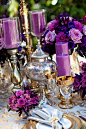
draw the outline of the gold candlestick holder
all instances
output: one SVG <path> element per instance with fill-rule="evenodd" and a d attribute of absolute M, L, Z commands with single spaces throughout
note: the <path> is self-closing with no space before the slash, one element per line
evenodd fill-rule
<path fill-rule="evenodd" d="M 29 22 L 29 20 L 28 16 L 29 12 L 27 7 L 27 3 L 26 5 L 25 0 L 19 0 L 21 1 L 20 6 L 20 13 L 22 24 L 23 29 L 23 33 L 25 37 L 26 45 L 26 51 L 28 58 L 27 56 L 28 59 L 26 60 L 30 61 L 30 55 L 33 51 L 32 46 L 32 40 L 30 36 Z"/>
<path fill-rule="evenodd" d="M 22 80 L 19 70 L 17 66 L 17 59 L 16 55 L 18 51 L 18 48 L 14 48 L 16 49 L 8 49 L 7 52 L 12 56 L 10 57 L 11 63 L 12 72 L 11 75 L 11 80 L 14 85 L 12 89 L 12 93 L 13 92 L 20 90 L 21 88 L 20 84 Z"/>

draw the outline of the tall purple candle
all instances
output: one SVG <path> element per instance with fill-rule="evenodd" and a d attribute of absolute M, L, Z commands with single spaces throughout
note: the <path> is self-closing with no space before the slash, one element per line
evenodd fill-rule
<path fill-rule="evenodd" d="M 33 29 L 35 36 L 39 36 L 43 34 L 45 26 L 45 20 L 43 14 L 43 12 L 39 11 L 41 12 L 36 12 L 32 13 L 32 19 Z"/>
<path fill-rule="evenodd" d="M 61 76 L 71 76 L 71 72 L 70 63 L 70 58 L 68 54 L 63 54 L 65 55 L 61 54 L 56 56 L 57 68 L 58 77 Z"/>
<path fill-rule="evenodd" d="M 68 47 L 68 42 L 57 42 L 56 44 L 55 42 L 56 55 L 61 54 L 69 54 Z"/>
<path fill-rule="evenodd" d="M 18 47 L 18 43 L 17 38 L 18 37 L 17 33 L 17 29 L 16 20 L 7 20 L 9 21 L 4 20 L 3 23 L 4 39 L 5 48 L 14 48 Z"/>

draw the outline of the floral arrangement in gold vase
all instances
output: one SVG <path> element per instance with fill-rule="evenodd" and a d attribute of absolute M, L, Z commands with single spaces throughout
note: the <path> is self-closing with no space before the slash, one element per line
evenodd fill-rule
<path fill-rule="evenodd" d="M 68 42 L 68 47 L 71 52 L 70 54 L 72 54 L 74 48 L 76 47 L 77 49 L 78 54 L 83 57 L 86 57 L 86 52 L 85 54 L 86 48 L 86 15 L 83 16 L 83 19 L 80 19 L 78 20 L 77 16 L 70 17 L 70 14 L 66 14 L 66 11 L 64 11 L 63 14 L 61 12 L 56 18 L 55 16 L 55 20 L 50 21 L 47 25 L 45 32 L 45 33 L 42 37 L 42 39 L 43 51 L 47 52 L 51 56 L 56 53 L 55 50 L 55 43 L 58 42 Z M 78 47 L 77 45 L 78 43 Z"/>

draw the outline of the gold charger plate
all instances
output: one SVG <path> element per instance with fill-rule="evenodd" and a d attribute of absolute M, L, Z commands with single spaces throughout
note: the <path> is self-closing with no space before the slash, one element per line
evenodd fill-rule
<path fill-rule="evenodd" d="M 72 122 L 70 123 L 72 123 L 70 128 L 68 129 L 80 129 L 82 125 L 82 124 L 81 120 L 77 117 L 72 115 L 66 114 L 64 114 L 63 117 L 66 118 Z M 32 120 L 30 120 L 29 122 L 28 120 L 28 124 L 27 122 L 22 129 L 31 129 L 32 126 L 32 129 L 36 129 L 36 126 L 37 122 Z"/>

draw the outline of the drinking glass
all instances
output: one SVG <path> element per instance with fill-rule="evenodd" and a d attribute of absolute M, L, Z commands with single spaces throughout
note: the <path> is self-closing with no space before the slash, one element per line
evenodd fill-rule
<path fill-rule="evenodd" d="M 47 87 L 49 94 L 49 98 L 51 101 L 51 105 L 54 106 L 54 97 L 56 86 L 56 71 L 52 71 L 52 72 L 45 73 L 46 83 L 47 81 L 46 85 L 47 83 Z"/>
<path fill-rule="evenodd" d="M 68 113 L 69 103 L 69 99 L 71 96 L 71 94 L 73 90 L 74 77 L 70 76 L 62 76 L 57 78 L 57 82 L 59 86 L 60 90 L 60 92 L 65 98 L 66 103 L 65 107 L 67 108 L 67 112 L 65 113 Z"/>

